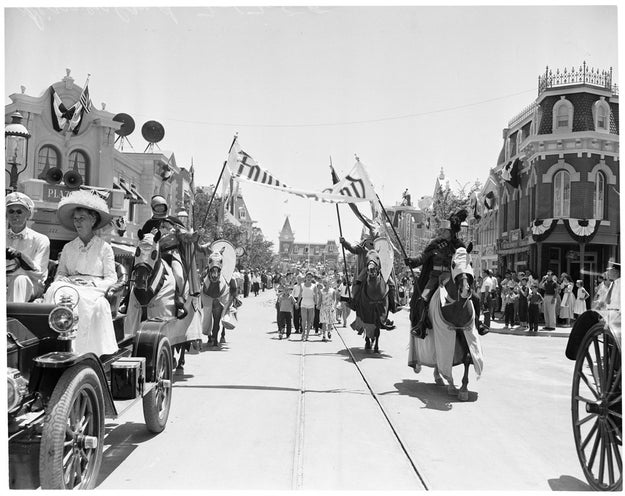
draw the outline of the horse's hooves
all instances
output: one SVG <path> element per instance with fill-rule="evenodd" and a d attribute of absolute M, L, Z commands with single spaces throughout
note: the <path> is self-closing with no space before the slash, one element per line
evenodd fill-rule
<path fill-rule="evenodd" d="M 438 386 L 443 386 L 445 385 L 444 381 L 440 378 L 436 378 L 438 379 L 435 379 L 435 384 Z"/>
<path fill-rule="evenodd" d="M 421 372 L 422 368 L 423 367 L 419 364 L 415 364 L 413 368 L 415 373 L 417 374 Z"/>
<path fill-rule="evenodd" d="M 455 386 L 449 385 L 447 387 L 447 393 L 451 395 L 458 395 L 458 390 Z"/>
<path fill-rule="evenodd" d="M 458 397 L 459 401 L 468 401 L 469 398 L 468 391 L 461 391 L 458 393 Z"/>
<path fill-rule="evenodd" d="M 374 348 L 374 353 L 380 353 L 380 352 L 378 348 Z"/>
<path fill-rule="evenodd" d="M 175 372 L 181 374 L 179 373 L 184 373 L 184 367 L 182 365 L 178 365 L 180 366 L 176 367 Z"/>
<path fill-rule="evenodd" d="M 226 343 L 225 337 L 222 336 L 220 340 L 220 343 Z"/>

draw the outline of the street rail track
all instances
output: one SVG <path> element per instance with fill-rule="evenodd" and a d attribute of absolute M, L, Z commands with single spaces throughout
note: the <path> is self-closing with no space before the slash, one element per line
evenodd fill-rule
<path fill-rule="evenodd" d="M 298 420 L 296 425 L 295 448 L 293 469 L 292 490 L 302 490 L 304 477 L 303 470 L 303 448 L 305 425 L 305 371 L 306 341 L 302 342 L 300 361 L 300 396 L 298 404 Z M 370 395 L 375 402 L 385 421 L 407 459 L 415 474 L 425 490 L 430 490 L 429 486 L 417 464 L 412 457 L 375 391 L 374 391 L 362 369 L 355 358 L 351 350 L 343 338 L 337 327 L 333 324 L 333 332 L 340 338 L 344 348 L 350 356 L 351 361 L 356 368 L 365 385 Z"/>

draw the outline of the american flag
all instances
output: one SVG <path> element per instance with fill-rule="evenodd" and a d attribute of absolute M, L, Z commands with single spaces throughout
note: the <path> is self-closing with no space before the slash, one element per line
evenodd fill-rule
<path fill-rule="evenodd" d="M 79 99 L 79 102 L 82 107 L 83 108 L 85 113 L 89 113 L 91 111 L 92 107 L 92 103 L 89 95 L 88 84 L 89 83 L 87 83 Z"/>

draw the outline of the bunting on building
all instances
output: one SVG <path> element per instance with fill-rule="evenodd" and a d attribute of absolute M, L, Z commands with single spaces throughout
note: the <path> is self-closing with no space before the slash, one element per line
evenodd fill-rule
<path fill-rule="evenodd" d="M 564 224 L 571 237 L 580 243 L 590 243 L 598 231 L 601 221 L 597 219 L 574 219 L 570 218 L 568 219 L 564 219 Z"/>
<path fill-rule="evenodd" d="M 521 162 L 519 158 L 518 158 L 513 161 L 511 161 L 504 167 L 502 171 L 501 176 L 511 187 L 516 188 L 520 187 L 520 176 Z"/>
<path fill-rule="evenodd" d="M 53 128 L 59 132 L 66 132 L 71 131 L 74 135 L 79 132 L 83 119 L 85 113 L 89 113 L 92 109 L 92 103 L 89 96 L 88 83 L 88 78 L 85 86 L 77 102 L 68 109 L 64 104 L 61 99 L 52 86 L 50 86 L 50 95 L 52 122 Z"/>
<path fill-rule="evenodd" d="M 533 223 L 531 227 L 532 237 L 535 242 L 542 242 L 551 234 L 558 222 L 558 219 L 551 218 L 547 219 L 536 219 Z"/>

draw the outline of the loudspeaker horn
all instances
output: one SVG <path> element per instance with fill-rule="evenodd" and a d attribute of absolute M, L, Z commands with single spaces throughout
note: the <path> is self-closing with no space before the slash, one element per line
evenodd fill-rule
<path fill-rule="evenodd" d="M 64 181 L 66 186 L 70 189 L 77 189 L 81 186 L 83 182 L 83 178 L 78 172 L 73 170 L 68 170 L 63 177 L 63 181 Z"/>
<path fill-rule="evenodd" d="M 61 169 L 57 167 L 53 167 L 48 170 L 44 177 L 45 181 L 49 184 L 56 184 L 60 183 L 63 179 L 63 173 Z"/>

